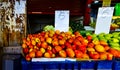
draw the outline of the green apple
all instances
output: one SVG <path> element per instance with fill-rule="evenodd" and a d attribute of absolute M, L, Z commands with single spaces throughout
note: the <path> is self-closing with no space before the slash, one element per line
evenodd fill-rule
<path fill-rule="evenodd" d="M 92 34 L 92 38 L 95 39 L 93 38 L 97 38 L 97 34 Z"/>
<path fill-rule="evenodd" d="M 112 35 L 113 34 L 105 34 L 104 38 L 105 36 L 105 40 L 106 38 L 107 40 L 111 39 Z"/>
<path fill-rule="evenodd" d="M 119 37 L 119 33 L 118 32 L 114 32 L 113 34 L 112 32 L 113 37 L 115 38 Z"/>
<path fill-rule="evenodd" d="M 114 42 L 117 42 L 118 44 L 119 40 L 118 38 L 112 38 L 113 43 Z"/>
<path fill-rule="evenodd" d="M 110 47 L 113 47 L 111 48 L 115 47 L 119 47 L 120 46 L 119 43 L 112 42 L 108 44 L 110 44 Z"/>
<path fill-rule="evenodd" d="M 98 39 L 106 42 L 108 42 L 108 40 L 104 38 L 102 38 Z"/>
<path fill-rule="evenodd" d="M 100 37 L 104 37 L 105 33 L 101 33 L 97 35 Z"/>
<path fill-rule="evenodd" d="M 86 36 L 91 35 L 93 33 L 87 32 L 86 31 Z"/>
<path fill-rule="evenodd" d="M 120 36 L 116 38 L 119 39 L 120 42 Z"/>
<path fill-rule="evenodd" d="M 100 40 L 96 37 L 91 38 L 94 40 Z"/>
<path fill-rule="evenodd" d="M 112 47 L 112 48 L 120 51 L 120 46 L 116 46 L 118 47 Z"/>

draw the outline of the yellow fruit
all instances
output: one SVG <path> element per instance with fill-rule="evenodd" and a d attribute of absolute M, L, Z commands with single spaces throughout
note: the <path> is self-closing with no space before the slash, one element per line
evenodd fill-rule
<path fill-rule="evenodd" d="M 37 42 L 40 42 L 40 39 L 39 38 L 35 38 L 36 43 Z"/>
<path fill-rule="evenodd" d="M 88 47 L 87 50 L 88 52 L 92 52 L 93 51 L 94 53 L 95 49 L 94 48 Z"/>
<path fill-rule="evenodd" d="M 46 41 L 47 43 L 51 44 L 52 42 L 52 38 L 48 37 L 47 36 Z"/>
<path fill-rule="evenodd" d="M 105 52 L 105 50 L 104 46 L 100 45 L 96 45 L 95 48 L 96 51 L 99 52 Z"/>

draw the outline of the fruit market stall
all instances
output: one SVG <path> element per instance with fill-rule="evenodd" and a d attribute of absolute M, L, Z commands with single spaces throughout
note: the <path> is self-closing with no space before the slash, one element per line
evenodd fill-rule
<path fill-rule="evenodd" d="M 36 70 L 44 70 L 49 69 L 54 70 L 54 69 L 58 70 L 65 69 L 73 69 L 71 70 L 78 69 L 91 69 L 95 70 L 99 69 L 110 70 L 119 70 L 120 68 L 120 32 L 115 32 L 115 31 L 108 33 L 102 32 L 98 34 L 94 33 L 94 31 L 88 30 L 87 31 L 84 27 L 84 24 L 78 21 L 74 21 L 72 22 L 70 21 L 69 27 L 68 31 L 64 31 L 58 30 L 56 29 L 56 25 L 50 25 L 50 24 L 45 26 L 38 32 L 32 33 L 28 33 L 26 37 L 22 39 L 22 52 L 23 58 L 21 61 L 22 66 L 22 70 L 31 70 L 29 69 Z M 115 24 L 111 24 L 111 26 L 116 26 L 114 25 L 119 23 L 113 23 Z M 62 19 L 64 15 L 62 15 L 61 19 Z M 117 22 L 115 21 L 113 20 L 113 22 Z M 105 17 L 104 14 L 103 17 Z M 34 14 L 36 14 L 35 12 Z M 32 21 L 34 21 L 33 19 Z M 29 23 L 31 23 L 30 21 Z M 32 27 L 31 29 L 33 29 Z M 113 12 L 113 9 L 112 10 Z M 62 12 L 63 14 L 63 11 Z M 29 13 L 30 15 L 30 12 Z M 38 15 L 38 12 L 37 13 Z M 40 15 L 40 12 L 39 13 Z"/>
<path fill-rule="evenodd" d="M 67 68 L 67 69 L 79 68 L 83 69 L 88 67 L 90 69 L 95 69 L 97 66 L 97 69 L 101 68 L 106 69 L 111 69 L 116 68 L 116 70 L 120 67 L 115 65 L 120 63 L 118 62 L 120 61 L 115 61 L 120 58 L 120 48 L 119 44 L 120 40 L 119 38 L 120 36 L 120 32 L 116 32 L 108 34 L 102 33 L 98 34 L 98 35 L 91 32 L 88 32 L 84 34 L 84 36 L 79 33 L 81 32 L 75 31 L 73 34 L 71 31 L 65 32 L 61 32 L 58 30 L 54 30 L 54 27 L 50 25 L 45 27 L 44 26 L 44 30 L 42 32 L 35 34 L 30 34 L 25 38 L 23 39 L 22 50 L 23 48 L 23 53 L 25 60 L 22 60 L 23 70 L 24 70 L 29 67 L 41 69 L 41 68 L 44 69 L 48 67 L 48 69 L 57 68 L 57 69 L 61 68 L 62 69 Z M 25 68 L 25 69 L 24 68 L 24 65 L 28 65 Z M 108 66 L 106 66 L 102 65 L 104 64 Z M 89 65 L 86 65 L 87 64 Z"/>

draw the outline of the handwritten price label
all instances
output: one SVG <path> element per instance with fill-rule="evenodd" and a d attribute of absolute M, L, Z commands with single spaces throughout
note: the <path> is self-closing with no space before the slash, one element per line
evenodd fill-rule
<path fill-rule="evenodd" d="M 113 14 L 114 8 L 115 7 L 101 7 L 100 9 L 99 7 L 97 18 L 95 30 L 95 34 L 104 33 L 102 32 L 106 33 L 109 33 L 110 29 L 110 26 Z"/>
<path fill-rule="evenodd" d="M 55 11 L 55 30 L 65 31 L 63 32 L 65 32 L 69 30 L 69 10 L 59 10 Z"/>

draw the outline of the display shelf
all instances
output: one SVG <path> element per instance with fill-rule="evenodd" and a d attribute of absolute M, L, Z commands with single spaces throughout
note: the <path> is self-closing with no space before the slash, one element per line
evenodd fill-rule
<path fill-rule="evenodd" d="M 21 62 L 22 66 L 22 70 L 84 70 L 88 69 L 95 70 L 104 70 L 102 69 L 107 70 L 120 70 L 120 61 L 114 60 L 107 60 L 93 61 L 95 60 L 91 61 L 57 61 L 45 62 L 47 61 L 43 62 L 29 62 L 24 59 L 22 59 Z"/>

